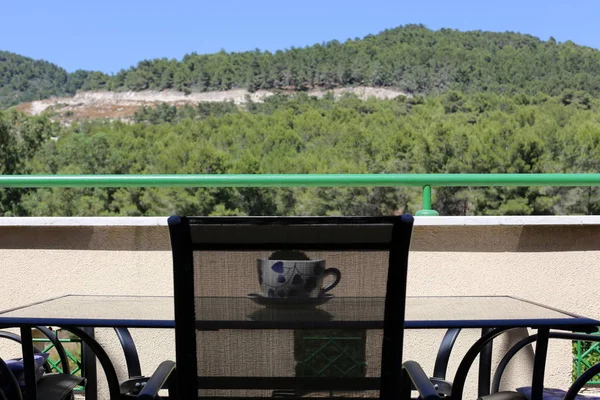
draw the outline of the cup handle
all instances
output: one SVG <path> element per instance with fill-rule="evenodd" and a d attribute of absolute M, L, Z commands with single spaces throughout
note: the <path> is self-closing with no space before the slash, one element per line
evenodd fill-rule
<path fill-rule="evenodd" d="M 324 271 L 324 278 L 330 275 L 332 275 L 335 277 L 333 282 L 328 285 L 321 290 L 321 294 L 322 294 L 334 288 L 339 282 L 341 278 L 341 273 L 339 269 L 335 268 L 329 268 Z"/>

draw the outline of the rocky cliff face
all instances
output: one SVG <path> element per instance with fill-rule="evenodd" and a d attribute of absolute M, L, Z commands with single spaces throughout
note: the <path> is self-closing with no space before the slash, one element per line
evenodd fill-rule
<path fill-rule="evenodd" d="M 60 97 L 20 104 L 17 109 L 31 115 L 38 115 L 44 112 L 50 113 L 53 119 L 66 123 L 88 119 L 101 118 L 110 119 L 129 120 L 140 106 L 153 106 L 162 102 L 180 106 L 187 104 L 195 105 L 200 102 L 231 102 L 241 105 L 250 100 L 254 102 L 262 102 L 267 96 L 272 96 L 275 92 L 263 90 L 251 93 L 243 89 L 237 89 L 228 91 L 216 91 L 186 94 L 182 92 L 172 91 L 111 92 L 107 91 L 87 92 L 81 92 L 73 97 Z M 353 93 L 363 100 L 372 97 L 382 99 L 390 99 L 400 96 L 411 96 L 399 90 L 387 88 L 359 87 L 333 89 L 334 96 L 338 97 L 345 93 Z M 312 96 L 321 97 L 329 91 L 314 90 L 307 93 Z"/>

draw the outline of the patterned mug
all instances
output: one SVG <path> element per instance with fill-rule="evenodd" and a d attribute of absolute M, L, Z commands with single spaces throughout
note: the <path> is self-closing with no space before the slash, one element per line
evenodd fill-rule
<path fill-rule="evenodd" d="M 326 292 L 334 288 L 339 282 L 341 278 L 341 274 L 339 270 L 335 268 L 331 268 L 325 269 L 325 260 L 321 259 L 315 260 L 282 260 L 258 259 L 257 266 L 259 283 L 261 287 L 263 295 L 272 298 L 315 298 L 321 296 Z M 329 275 L 334 276 L 333 282 L 322 288 L 324 278 Z"/>

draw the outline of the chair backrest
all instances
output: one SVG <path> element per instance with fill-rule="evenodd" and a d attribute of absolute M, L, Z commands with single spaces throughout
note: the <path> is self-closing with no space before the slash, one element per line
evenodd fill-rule
<path fill-rule="evenodd" d="M 412 215 L 389 217 L 169 217 L 169 225 L 173 255 L 177 378 L 178 398 L 189 399 L 199 395 L 237 397 L 269 397 L 284 392 L 300 395 L 307 392 L 319 392 L 356 395 L 359 390 L 362 395 L 385 398 L 398 397 L 401 372 L 408 255 L 413 223 Z M 324 268 L 337 267 L 341 272 L 341 279 L 335 289 L 314 299 L 307 298 L 277 299 L 261 293 L 261 285 L 273 271 L 264 271 L 269 259 L 295 259 L 324 260 Z M 309 283 L 306 275 L 294 265 L 294 269 L 288 271 L 288 264 L 273 266 L 276 282 Z"/>

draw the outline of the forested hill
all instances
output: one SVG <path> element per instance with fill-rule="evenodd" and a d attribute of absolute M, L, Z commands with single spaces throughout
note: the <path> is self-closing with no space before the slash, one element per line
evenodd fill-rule
<path fill-rule="evenodd" d="M 52 95 L 71 94 L 78 90 L 114 90 L 177 89 L 185 92 L 242 88 L 253 90 L 264 89 L 286 89 L 303 90 L 316 87 L 329 88 L 352 85 L 388 86 L 412 93 L 427 94 L 453 89 L 468 92 L 490 91 L 508 94 L 521 93 L 534 94 L 540 92 L 556 96 L 566 89 L 587 91 L 596 97 L 600 92 L 600 51 L 569 42 L 556 43 L 554 39 L 543 41 L 532 36 L 515 33 L 463 32 L 447 29 L 432 31 L 421 25 L 408 25 L 344 42 L 332 41 L 303 48 L 293 48 L 275 52 L 255 51 L 232 53 L 221 52 L 209 55 L 187 54 L 181 61 L 164 59 L 146 60 L 131 68 L 110 76 L 98 72 L 80 71 L 70 74 L 55 65 L 0 51 L 0 107 Z"/>
<path fill-rule="evenodd" d="M 80 70 L 70 74 L 65 70 L 54 64 L 41 60 L 36 60 L 6 51 L 0 51 L 0 109 L 27 101 L 43 99 L 53 96 L 73 95 L 78 89 L 88 90 L 100 88 L 98 81 L 104 86 L 108 77 L 103 73 Z"/>
<path fill-rule="evenodd" d="M 187 54 L 181 62 L 164 60 L 142 61 L 137 67 L 119 73 L 110 81 L 115 89 L 125 88 L 134 90 L 176 88 L 180 90 L 225 90 L 237 87 L 253 89 L 292 88 L 301 90 L 315 86 L 329 88 L 347 85 L 392 86 L 411 93 L 423 94 L 444 91 L 450 88 L 470 92 L 487 91 L 559 94 L 565 88 L 588 91 L 595 94 L 600 93 L 600 51 L 580 46 L 570 42 L 558 44 L 552 39 L 546 42 L 532 36 L 514 33 L 464 32 L 447 29 L 432 31 L 420 25 L 411 25 L 385 31 L 379 34 L 344 42 L 333 41 L 304 48 L 294 48 L 273 53 L 257 51 L 228 54 L 224 52 L 210 55 Z"/>

